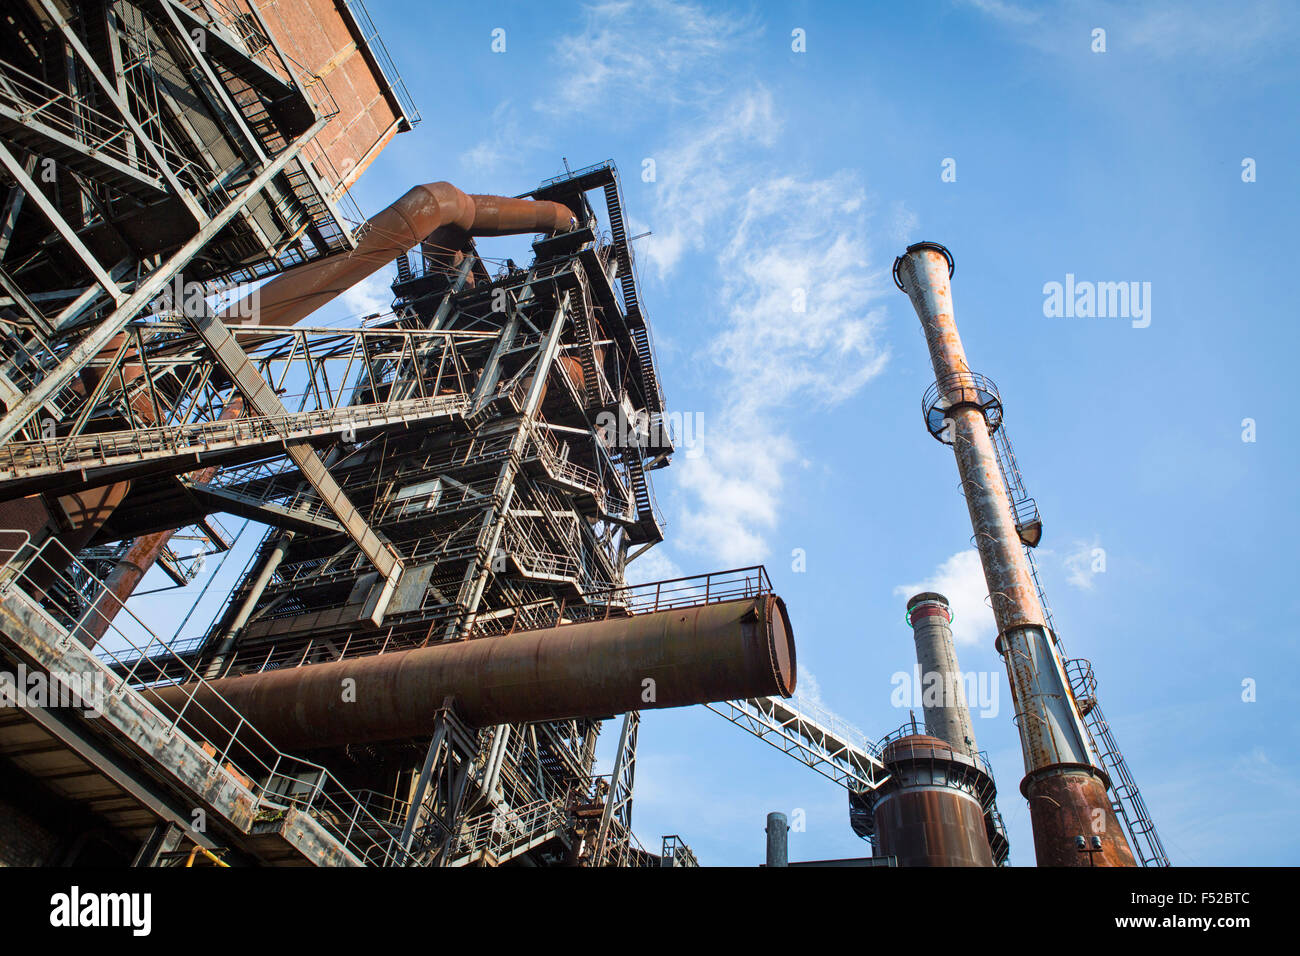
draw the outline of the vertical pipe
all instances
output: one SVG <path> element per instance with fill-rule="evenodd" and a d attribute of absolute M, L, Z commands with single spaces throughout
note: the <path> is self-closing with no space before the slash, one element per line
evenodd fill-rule
<path fill-rule="evenodd" d="M 975 736 L 963 684 L 963 676 L 956 657 L 950 624 L 952 617 L 947 597 L 934 592 L 924 592 L 911 598 L 907 605 L 907 620 L 913 631 L 918 665 L 921 673 L 922 700 L 927 734 L 945 741 L 958 751 L 972 756 L 977 753 Z"/>
<path fill-rule="evenodd" d="M 766 866 L 771 867 L 788 867 L 788 826 L 785 814 L 777 812 L 767 814 L 766 833 Z"/>
<path fill-rule="evenodd" d="M 1020 787 L 1029 802 L 1039 866 L 1089 865 L 1073 847 L 1076 835 L 1100 835 L 1105 849 L 1097 865 L 1136 865 L 1107 793 L 1109 780 L 1091 752 L 1084 727 L 1038 597 L 1037 590 L 1019 535 L 1010 497 L 1001 473 L 992 435 L 997 423 L 986 416 L 988 384 L 970 370 L 955 321 L 950 286 L 953 259 L 947 250 L 934 242 L 912 244 L 894 263 L 895 281 L 908 295 L 923 326 L 939 392 L 935 407 L 943 412 L 947 435 L 951 440 L 999 633 L 995 646 L 1007 666 L 1027 775 Z"/>
<path fill-rule="evenodd" d="M 275 572 L 287 554 L 292 534 L 285 534 L 278 539 L 274 547 L 268 555 L 238 611 L 224 632 L 213 657 L 205 669 L 203 677 L 210 680 L 220 676 L 228 654 L 232 648 L 239 631 L 247 622 Z"/>

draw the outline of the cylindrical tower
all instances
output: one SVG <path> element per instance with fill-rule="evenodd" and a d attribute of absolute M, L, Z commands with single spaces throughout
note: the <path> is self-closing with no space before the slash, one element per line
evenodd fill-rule
<path fill-rule="evenodd" d="M 936 592 L 923 592 L 912 597 L 907 604 L 907 621 L 913 632 L 921 678 L 922 702 L 927 734 L 946 741 L 955 748 L 970 755 L 977 753 L 975 736 L 963 684 L 963 676 L 956 657 L 951 628 L 952 613 L 947 598 Z"/>
<path fill-rule="evenodd" d="M 947 249 L 937 243 L 923 242 L 911 246 L 894 262 L 894 281 L 908 294 L 922 324 L 937 380 L 926 394 L 924 411 L 928 429 L 937 439 L 953 447 L 998 630 L 996 647 L 1007 667 L 1027 772 L 1021 788 L 1030 806 L 1039 866 L 1136 865 L 1107 793 L 1109 778 L 1096 762 L 1037 593 L 993 440 L 1003 415 L 997 388 L 987 378 L 971 371 L 956 327 L 950 289 L 953 261 Z M 1079 836 L 1100 836 L 1103 850 L 1095 855 L 1077 852 L 1074 840 Z"/>
<path fill-rule="evenodd" d="M 905 727 L 901 735 L 884 745 L 880 757 L 891 776 L 886 783 L 868 796 L 878 856 L 895 856 L 900 867 L 994 866 L 985 824 L 985 808 L 993 798 L 994 786 L 988 767 L 981 760 L 936 737 L 913 732 L 915 727 Z"/>
<path fill-rule="evenodd" d="M 778 812 L 768 813 L 765 831 L 767 840 L 766 845 L 766 866 L 771 867 L 788 867 L 788 826 L 785 814 Z"/>

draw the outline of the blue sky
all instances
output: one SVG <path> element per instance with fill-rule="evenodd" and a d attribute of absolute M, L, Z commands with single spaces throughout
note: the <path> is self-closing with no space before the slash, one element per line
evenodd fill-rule
<path fill-rule="evenodd" d="M 997 677 L 997 714 L 975 718 L 976 736 L 993 761 L 1016 865 L 1033 863 L 1020 750 L 952 453 L 925 434 L 918 403 L 932 376 L 916 315 L 888 276 L 895 255 L 920 238 L 944 242 L 955 255 L 954 302 L 972 367 L 1001 386 L 1009 432 L 1046 527 L 1038 562 L 1068 650 L 1094 660 L 1106 713 L 1176 865 L 1300 863 L 1300 771 L 1294 576 L 1296 436 L 1287 398 L 1298 339 L 1291 283 L 1297 202 L 1297 9 L 1285 3 L 1023 4 L 1009 2 L 688 4 L 675 2 L 440 5 L 369 0 L 369 8 L 425 119 L 414 132 L 397 137 L 352 192 L 370 214 L 416 183 L 446 179 L 471 192 L 518 193 L 559 172 L 612 157 L 619 164 L 634 232 L 644 296 L 670 408 L 702 416 L 703 439 L 655 479 L 669 537 L 636 571 L 644 579 L 764 562 L 789 606 L 801 660 L 800 690 L 877 738 L 909 717 L 891 702 L 892 676 L 915 663 L 903 602 L 924 585 L 953 598 L 962 668 Z M 792 860 L 865 855 L 848 824 L 845 792 L 700 707 L 644 715 L 633 822 L 644 843 L 679 832 L 707 865 L 759 863 L 766 812 L 804 810 L 806 830 L 790 834 Z M 1150 283 L 1150 326 L 1136 329 L 1127 318 L 1046 318 L 1043 286 L 1076 279 Z M 380 281 L 354 291 L 336 312 L 362 314 L 388 305 Z M 482 252 L 527 261 L 526 240 L 484 240 Z M 792 30 L 804 30 L 807 52 L 792 51 Z M 505 30 L 505 52 L 491 50 L 495 28 Z M 1255 420 L 1255 441 L 1243 441 L 1243 419 Z M 1254 159 L 1255 182 L 1243 182 L 1244 159 Z"/>
<path fill-rule="evenodd" d="M 413 183 L 447 179 L 468 190 L 514 194 L 559 171 L 614 157 L 639 240 L 639 267 L 670 407 L 703 416 L 698 449 L 655 477 L 669 538 L 638 572 L 644 578 L 765 562 L 792 611 L 805 692 L 876 738 L 908 718 L 891 700 L 891 677 L 914 663 L 902 605 L 915 586 L 940 586 L 956 601 L 962 668 L 998 677 L 998 714 L 974 720 L 997 773 L 1016 864 L 1032 863 L 1032 841 L 1018 785 L 1024 771 L 953 458 L 924 432 L 917 406 L 932 376 L 916 316 L 888 277 L 894 256 L 922 237 L 946 243 L 955 255 L 954 300 L 972 366 L 999 383 L 1021 466 L 1045 519 L 1040 564 L 1066 647 L 1095 662 L 1104 708 L 1176 864 L 1300 863 L 1294 570 L 1296 436 L 1285 401 L 1298 338 L 1288 283 L 1297 209 L 1297 11 L 1283 3 L 1114 5 L 713 3 L 489 4 L 459 9 L 372 0 L 369 7 L 426 121 L 390 146 L 354 193 L 373 212 Z M 634 824 L 643 841 L 679 832 L 708 864 L 752 864 L 761 860 L 765 812 L 805 810 L 807 830 L 790 834 L 792 860 L 862 855 L 840 789 L 701 708 L 644 715 Z M 1151 325 L 1140 329 L 1124 318 L 1045 318 L 1043 285 L 1078 280 L 1151 282 Z M 1255 159 L 1256 182 L 1241 181 L 1244 158 Z M 1256 420 L 1256 442 L 1242 441 L 1244 418 Z M 941 181 L 943 160 L 955 160 L 956 182 Z M 792 51 L 792 30 L 805 31 L 806 53 Z M 491 51 L 495 28 L 505 30 L 505 53 Z M 806 572 L 792 570 L 794 548 L 806 552 Z M 1242 701 L 1244 679 L 1256 681 L 1256 701 Z M 1105 29 L 1106 52 L 1093 52 L 1095 28 Z M 1094 548 L 1104 549 L 1105 572 L 1094 573 Z"/>

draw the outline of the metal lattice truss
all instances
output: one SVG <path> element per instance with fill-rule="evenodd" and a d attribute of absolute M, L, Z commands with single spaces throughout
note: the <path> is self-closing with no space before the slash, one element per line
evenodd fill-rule
<path fill-rule="evenodd" d="M 851 792 L 869 792 L 881 786 L 891 776 L 875 754 L 873 744 L 856 729 L 806 701 L 794 701 L 771 697 L 763 697 L 704 705 L 728 721 L 790 756 Z"/>
<path fill-rule="evenodd" d="M 595 213 L 586 205 L 589 171 L 547 188 L 584 214 L 574 232 L 537 241 L 533 265 L 490 271 L 469 242 L 458 259 L 399 260 L 393 317 L 359 330 L 225 327 L 258 379 L 241 387 L 238 362 L 218 358 L 210 373 L 194 369 L 202 330 L 177 325 L 156 369 L 174 383 L 191 378 L 215 393 L 197 402 L 210 423 L 262 385 L 279 395 L 292 423 L 317 418 L 310 444 L 340 493 L 323 495 L 296 461 L 268 443 L 227 455 L 215 476 L 182 479 L 198 510 L 227 510 L 272 526 L 262 552 L 205 642 L 190 654 L 202 669 L 237 674 L 385 652 L 471 635 L 482 638 L 572 618 L 623 586 L 626 563 L 663 537 L 646 473 L 665 464 L 673 446 L 659 423 L 664 418 L 639 311 L 626 312 L 619 242 L 597 233 Z M 447 848 L 420 857 L 452 865 L 505 863 L 516 857 L 606 865 L 642 865 L 659 859 L 637 845 L 630 824 L 637 718 L 625 725 L 613 778 L 593 776 L 598 720 L 500 726 L 479 733 L 474 754 L 455 758 L 445 744 L 428 771 L 427 793 L 454 794 L 453 783 L 467 773 L 462 817 L 435 814 L 456 831 Z M 385 576 L 330 509 L 341 495 L 403 567 L 394 589 L 379 602 Z M 216 637 L 234 626 L 232 644 L 218 653 Z M 612 167 L 600 167 L 595 187 L 614 181 Z M 396 789 L 419 769 L 407 761 Z M 258 572 L 276 554 L 273 574 Z"/>
<path fill-rule="evenodd" d="M 209 212 L 172 256 L 127 266 L 110 284 L 84 263 L 76 317 L 12 323 L 2 333 L 7 412 L 0 420 L 0 498 L 68 496 L 111 486 L 121 495 L 83 548 L 96 567 L 81 603 L 98 607 L 97 581 L 110 579 L 132 543 L 181 529 L 211 530 L 199 553 L 230 546 L 215 516 L 232 513 L 266 527 L 265 540 L 227 604 L 204 634 L 144 663 L 157 680 L 246 674 L 552 624 L 623 587 L 626 564 L 664 537 L 647 475 L 672 453 L 647 328 L 636 295 L 615 172 L 608 164 L 544 185 L 542 192 L 579 212 L 577 230 L 536 241 L 533 265 L 490 271 L 471 240 L 453 256 L 427 255 L 414 271 L 401 259 L 393 313 L 361 327 L 265 327 L 243 320 L 237 308 L 217 316 L 206 297 L 182 300 L 172 281 L 197 255 L 215 255 L 218 232 L 232 225 L 310 140 L 310 129 L 246 179 L 234 205 Z M 451 710 L 431 739 L 389 742 L 352 777 L 358 790 L 374 792 L 374 812 L 400 831 L 414 858 L 427 863 L 501 862 L 512 854 L 587 861 L 624 865 L 659 859 L 637 846 L 629 825 L 636 719 L 622 744 L 613 786 L 593 775 L 598 720 L 507 726 L 457 736 Z M 585 192 L 603 188 L 611 232 L 602 232 Z M 351 766 L 356 755 L 346 748 L 329 758 Z"/>
<path fill-rule="evenodd" d="M 355 247 L 338 206 L 341 194 L 323 181 L 340 179 L 314 137 L 338 111 L 326 88 L 283 56 L 253 7 L 237 16 L 216 4 L 160 0 L 65 4 L 49 0 L 12 5 L 0 54 L 0 165 L 9 184 L 0 207 L 0 399 L 8 408 L 0 423 L 0 440 L 38 431 L 46 419 L 61 425 L 82 411 L 86 388 L 78 379 L 89 363 L 113 355 L 129 325 L 183 271 L 186 282 L 226 284 L 254 279 Z"/>
<path fill-rule="evenodd" d="M 632 832 L 631 822 L 638 732 L 640 723 L 640 713 L 633 711 L 624 716 L 617 754 L 591 856 L 591 863 L 597 866 L 605 864 L 615 843 L 626 845 L 626 835 Z M 622 841 L 617 840 L 618 833 L 625 835 Z"/>

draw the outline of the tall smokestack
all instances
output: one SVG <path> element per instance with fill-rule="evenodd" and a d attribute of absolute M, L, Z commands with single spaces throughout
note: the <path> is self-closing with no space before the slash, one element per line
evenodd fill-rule
<path fill-rule="evenodd" d="M 1037 593 L 992 438 L 1003 412 L 996 388 L 984 376 L 971 372 L 955 322 L 950 286 L 954 262 L 946 247 L 925 241 L 909 247 L 894 263 L 894 278 L 900 289 L 907 293 L 922 324 L 936 377 L 925 412 L 932 435 L 953 447 L 998 630 L 996 647 L 1007 668 L 1027 773 L 1020 788 L 1029 803 L 1038 866 L 1135 866 L 1135 861 L 1108 796 L 1109 778 L 1096 762 Z M 1078 852 L 1076 838 L 1082 836 L 1090 843 L 1098 836 L 1102 845 L 1098 853 Z"/>
<path fill-rule="evenodd" d="M 952 614 L 946 596 L 933 592 L 924 592 L 911 598 L 907 605 L 907 620 L 913 631 L 918 665 L 921 673 L 922 700 L 927 734 L 945 741 L 960 751 L 974 756 L 978 751 L 963 683 L 963 676 L 956 657 L 951 628 Z"/>

